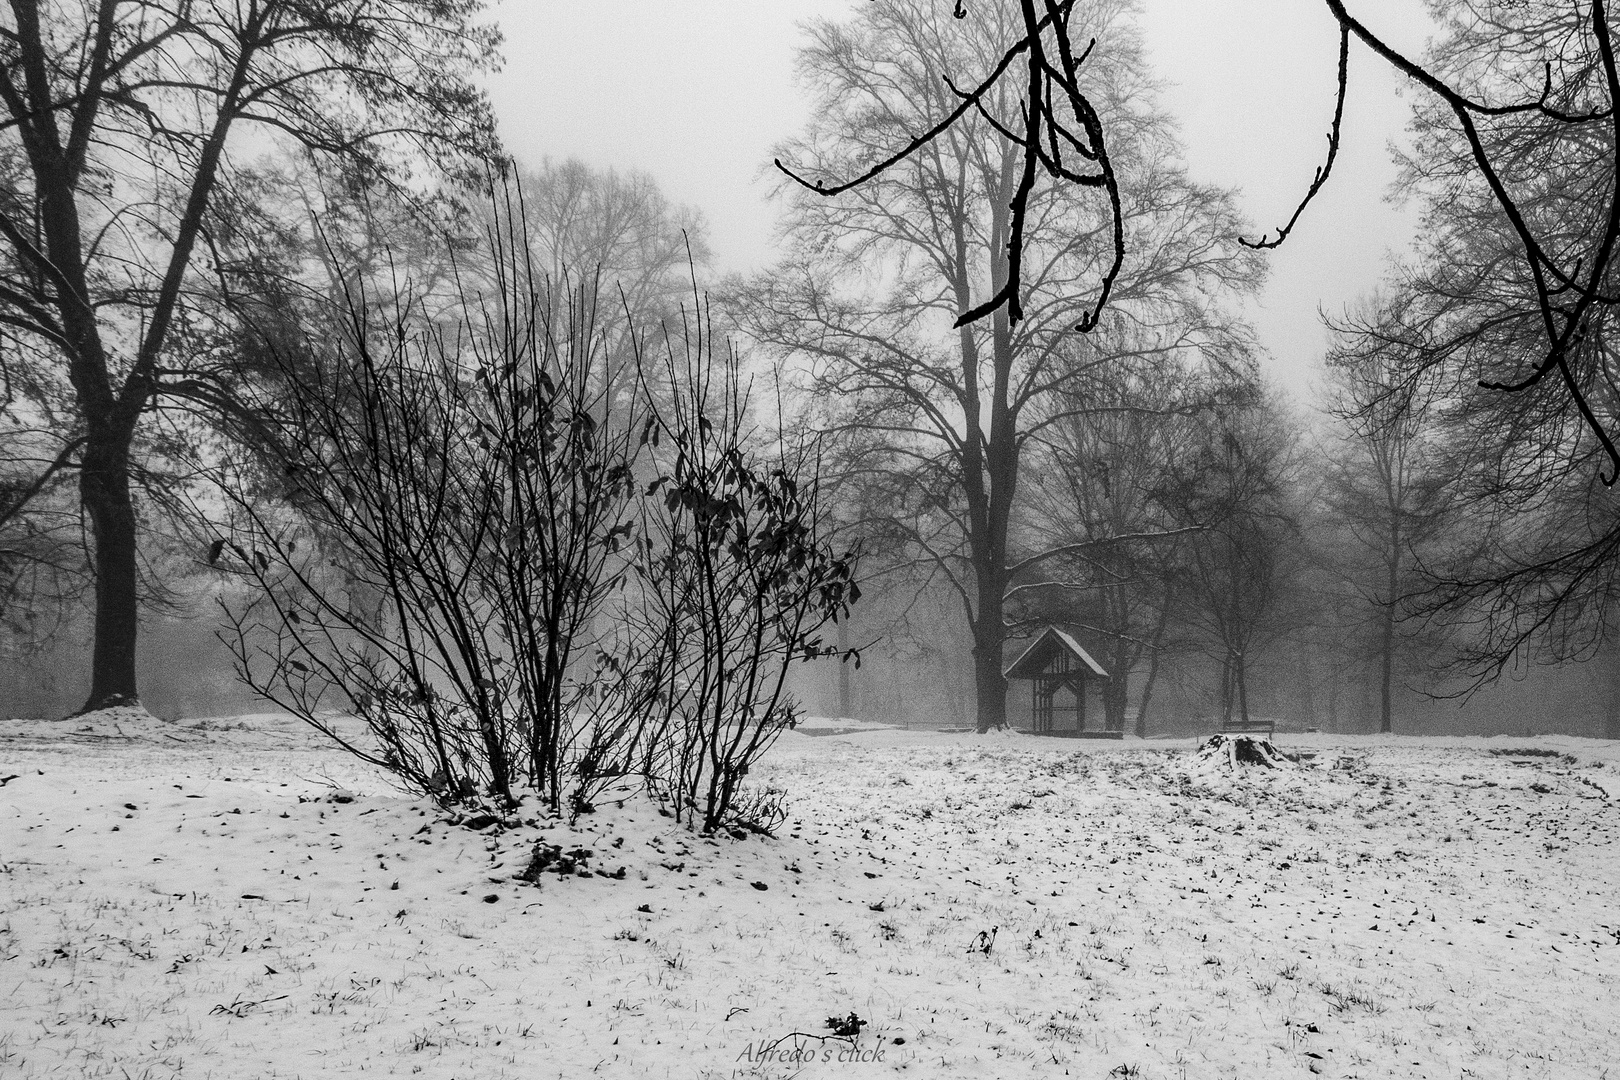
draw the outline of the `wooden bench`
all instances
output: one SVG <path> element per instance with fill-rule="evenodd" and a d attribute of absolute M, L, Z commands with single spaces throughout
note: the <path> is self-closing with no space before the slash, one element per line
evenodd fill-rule
<path fill-rule="evenodd" d="M 1262 720 L 1252 719 L 1247 721 L 1239 720 L 1234 720 L 1222 722 L 1219 729 L 1221 734 L 1263 734 L 1269 739 L 1275 736 L 1276 724 L 1274 720 Z"/>

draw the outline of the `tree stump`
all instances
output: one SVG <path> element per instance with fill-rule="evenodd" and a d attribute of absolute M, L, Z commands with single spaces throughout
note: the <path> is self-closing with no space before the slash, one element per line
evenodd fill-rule
<path fill-rule="evenodd" d="M 1289 763 L 1265 736 L 1221 733 L 1212 736 L 1199 748 L 1198 755 L 1201 760 L 1223 760 L 1233 769 L 1247 765 L 1256 765 L 1269 768 L 1285 768 Z"/>

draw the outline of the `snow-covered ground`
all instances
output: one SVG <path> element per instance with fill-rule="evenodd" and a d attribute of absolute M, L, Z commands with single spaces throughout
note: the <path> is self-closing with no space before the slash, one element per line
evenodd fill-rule
<path fill-rule="evenodd" d="M 784 1077 L 910 1075 L 925 1077 L 1596 1077 L 1620 1075 L 1620 746 L 1586 740 L 1279 737 L 1281 748 L 1312 755 L 1288 770 L 1232 770 L 1198 758 L 1189 742 L 1094 743 L 890 730 L 782 738 L 759 777 L 789 788 L 792 815 L 778 839 L 701 839 L 677 829 L 637 796 L 564 825 L 457 826 L 282 717 L 241 717 L 189 727 L 127 715 L 58 723 L 0 721 L 0 952 L 0 1076 L 8 1077 Z M 552 847 L 537 885 L 517 880 L 538 840 Z M 833 1037 L 829 1017 L 866 1021 L 854 1038 Z"/>

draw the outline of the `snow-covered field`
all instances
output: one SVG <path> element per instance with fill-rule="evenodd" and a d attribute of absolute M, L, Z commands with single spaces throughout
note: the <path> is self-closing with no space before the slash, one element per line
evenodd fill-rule
<path fill-rule="evenodd" d="M 1620 1077 L 1620 746 L 1584 740 L 1278 738 L 1283 749 L 1316 755 L 1291 769 L 1231 771 L 1198 759 L 1187 742 L 1090 743 L 884 730 L 784 738 L 761 773 L 791 791 L 791 821 L 777 839 L 702 839 L 680 831 L 636 797 L 565 826 L 457 827 L 281 717 L 245 717 L 194 727 L 106 716 L 93 724 L 0 722 L 0 906 L 0 1076 L 173 1077 L 785 1077 L 911 1075 L 923 1077 Z M 559 849 L 537 884 L 516 881 L 538 839 Z M 854 1038 L 833 1037 L 828 1018 L 865 1021 Z"/>

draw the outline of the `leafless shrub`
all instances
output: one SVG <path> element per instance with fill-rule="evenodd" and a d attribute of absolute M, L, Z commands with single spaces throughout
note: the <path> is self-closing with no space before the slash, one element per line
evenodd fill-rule
<path fill-rule="evenodd" d="M 611 393 L 615 375 L 598 363 L 594 287 L 566 288 L 537 280 L 514 241 L 497 255 L 497 287 L 489 297 L 463 297 L 459 322 L 435 323 L 403 296 L 380 310 L 351 293 L 335 330 L 323 345 L 273 350 L 282 392 L 263 451 L 281 477 L 269 503 L 240 482 L 223 484 L 235 512 L 235 528 L 209 555 L 241 573 L 251 585 L 249 600 L 228 609 L 225 638 L 251 688 L 424 790 L 446 799 L 486 790 L 510 801 L 514 784 L 525 781 L 555 808 L 563 798 L 574 714 L 590 685 L 569 675 L 591 644 L 594 621 L 625 569 L 634 493 L 636 406 Z M 373 753 L 340 738 L 322 710 L 333 705 L 362 717 L 381 749 Z M 581 778 L 594 783 L 593 734 L 586 739 Z"/>
<path fill-rule="evenodd" d="M 677 817 L 705 831 L 743 822 L 739 795 L 750 768 L 799 714 L 784 686 L 791 662 L 837 653 L 818 634 L 858 599 L 853 552 L 834 553 L 819 504 L 819 463 L 813 443 L 777 440 L 773 450 L 762 450 L 750 420 L 749 391 L 735 352 L 716 358 L 707 307 L 700 303 L 685 317 L 679 337 L 666 330 L 661 363 L 643 353 L 643 383 L 654 401 L 644 434 L 658 473 L 648 488 L 635 560 L 636 589 L 627 594 L 625 618 L 643 658 L 642 669 L 657 678 L 657 710 L 645 734 L 643 771 L 655 794 L 667 801 Z"/>
<path fill-rule="evenodd" d="M 227 607 L 226 641 L 247 684 L 347 747 L 445 801 L 487 792 L 508 801 L 526 784 L 556 810 L 585 813 L 607 787 L 633 777 L 691 827 L 772 831 L 784 818 L 780 791 L 743 789 L 750 768 L 798 713 L 784 686 L 791 661 L 835 653 L 817 634 L 856 599 L 853 553 L 835 554 L 823 529 L 814 444 L 767 443 L 753 428 L 739 358 L 715 359 L 707 310 L 701 303 L 665 336 L 661 363 L 638 347 L 634 380 L 598 358 L 593 286 L 561 292 L 536 281 L 515 241 L 500 262 L 493 296 L 462 297 L 459 317 L 435 320 L 403 297 L 379 308 L 351 295 L 322 345 L 271 349 L 281 388 L 260 456 L 273 483 L 223 478 L 234 519 L 210 550 L 209 561 L 243 578 L 246 598 Z M 377 749 L 343 735 L 328 709 L 360 716 Z"/>

